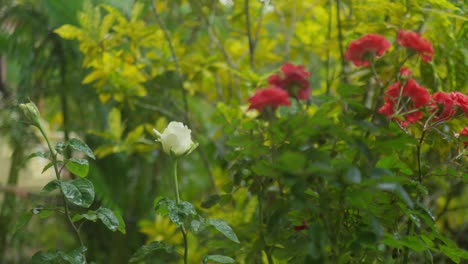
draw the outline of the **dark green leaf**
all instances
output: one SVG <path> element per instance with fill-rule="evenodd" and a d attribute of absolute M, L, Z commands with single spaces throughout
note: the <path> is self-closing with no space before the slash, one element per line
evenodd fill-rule
<path fill-rule="evenodd" d="M 236 235 L 232 229 L 225 221 L 217 219 L 208 219 L 208 223 L 214 227 L 220 232 L 224 235 L 229 239 L 237 243 L 240 243 Z"/>
<path fill-rule="evenodd" d="M 208 262 L 223 263 L 235 263 L 235 260 L 230 257 L 221 255 L 208 255 L 204 257 L 203 262 L 205 264 L 210 263 Z"/>
<path fill-rule="evenodd" d="M 79 179 L 65 182 L 61 182 L 62 191 L 68 201 L 80 207 L 89 208 L 93 202 L 95 194 L 93 184 L 89 180 L 83 179 Z"/>
<path fill-rule="evenodd" d="M 400 199 L 404 201 L 409 208 L 413 208 L 413 203 L 410 197 L 403 187 L 400 185 L 396 183 L 382 183 L 377 185 L 377 188 L 381 190 L 388 191 L 395 193 Z"/>
<path fill-rule="evenodd" d="M 95 222 L 96 222 L 97 218 L 97 215 L 95 211 L 88 211 L 87 213 L 81 214 L 77 214 L 73 216 L 72 221 L 75 222 L 76 222 L 84 218 L 85 219 Z"/>
<path fill-rule="evenodd" d="M 68 146 L 69 146 L 75 150 L 83 153 L 87 156 L 93 159 L 95 159 L 95 157 L 92 150 L 88 147 L 88 145 L 79 139 L 75 138 L 72 138 L 67 142 Z"/>
<path fill-rule="evenodd" d="M 166 252 L 170 253 L 174 250 L 173 249 L 172 247 L 167 245 L 163 242 L 156 241 L 146 245 L 144 245 L 138 249 L 136 253 L 132 255 L 132 256 L 129 262 L 132 263 L 136 263 L 144 260 L 145 258 L 150 257 L 155 253 L 155 251 L 161 250 L 165 250 Z"/>
<path fill-rule="evenodd" d="M 104 224 L 108 229 L 114 232 L 114 231 L 118 230 L 119 225 L 119 221 L 115 215 L 110 209 L 100 207 L 102 208 L 97 209 L 96 212 L 97 216 Z"/>
<path fill-rule="evenodd" d="M 65 254 L 66 253 L 62 253 L 60 254 L 63 260 L 67 261 L 71 264 L 81 264 L 86 263 L 86 258 L 85 260 L 84 251 L 85 253 L 87 249 L 85 247 L 81 247 L 77 249 L 76 249 Z"/>
<path fill-rule="evenodd" d="M 51 162 L 49 163 L 45 166 L 44 167 L 41 173 L 41 174 L 48 170 L 48 169 L 54 165 L 54 164 L 55 163 Z"/>
<path fill-rule="evenodd" d="M 50 157 L 50 152 L 43 152 L 37 151 L 39 152 L 35 152 L 29 155 L 26 159 L 27 160 L 32 159 L 30 158 L 40 157 L 45 159 L 49 159 Z"/>
<path fill-rule="evenodd" d="M 84 246 L 77 249 L 66 253 L 61 251 L 53 250 L 45 252 L 40 251 L 33 255 L 29 263 L 32 264 L 60 264 L 64 261 L 71 264 L 81 264 L 86 263 L 85 257 L 83 253 L 87 250 Z"/>
<path fill-rule="evenodd" d="M 18 218 L 15 224 L 14 231 L 13 233 L 15 233 L 17 232 L 27 224 L 31 219 L 33 215 L 32 211 L 28 211 L 21 214 Z"/>
<path fill-rule="evenodd" d="M 186 201 L 182 201 L 178 204 L 173 200 L 166 198 L 157 199 L 155 201 L 156 205 L 155 210 L 159 215 L 164 216 L 169 215 L 170 220 L 178 226 L 182 226 L 185 220 L 189 220 L 189 218 L 197 215 L 195 208 L 192 204 Z"/>
<path fill-rule="evenodd" d="M 215 205 L 219 202 L 221 198 L 220 195 L 216 194 L 212 195 L 211 195 L 205 200 L 201 203 L 201 207 L 204 208 L 210 208 Z"/>
<path fill-rule="evenodd" d="M 44 194 L 46 194 L 54 190 L 59 188 L 60 186 L 60 181 L 55 179 L 46 184 L 41 191 Z"/>
<path fill-rule="evenodd" d="M 83 178 L 87 176 L 89 171 L 89 164 L 87 160 L 83 159 L 72 158 L 66 161 L 66 168 L 72 173 L 78 176 Z"/>
<path fill-rule="evenodd" d="M 33 255 L 29 263 L 30 264 L 60 264 L 61 257 L 60 256 L 58 251 L 51 251 L 45 252 L 39 251 Z"/>

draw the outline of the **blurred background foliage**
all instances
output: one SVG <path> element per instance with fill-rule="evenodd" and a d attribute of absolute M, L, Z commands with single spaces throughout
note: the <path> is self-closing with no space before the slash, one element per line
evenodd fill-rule
<path fill-rule="evenodd" d="M 0 8 L 0 102 L 1 146 L 8 146 L 11 158 L 0 161 L 2 167 L 8 168 L 0 178 L 0 259 L 5 263 L 20 263 L 28 259 L 38 247 L 75 247 L 72 235 L 61 234 L 66 227 L 59 219 L 35 220 L 26 229 L 14 232 L 22 210 L 55 198 L 39 196 L 39 186 L 23 188 L 19 181 L 26 164 L 25 159 L 32 149 L 44 149 L 44 144 L 20 119 L 15 107 L 16 103 L 32 100 L 38 105 L 55 139 L 66 141 L 72 134 L 82 138 L 95 150 L 98 160 L 92 163 L 89 178 L 95 185 L 98 203 L 121 212 L 127 225 L 127 234 L 111 233 L 99 225 L 87 224 L 83 229 L 90 259 L 98 263 L 126 263 L 137 248 L 146 242 L 163 239 L 181 244 L 181 239 L 172 223 L 154 216 L 152 208 L 155 196 L 172 196 L 169 161 L 154 142 L 153 127 L 161 131 L 170 120 L 182 121 L 190 127 L 200 147 L 181 164 L 181 187 L 183 199 L 193 201 L 205 214 L 226 220 L 234 228 L 243 244 L 233 246 L 217 238 L 191 238 L 192 263 L 199 262 L 208 249 L 230 248 L 225 255 L 236 256 L 239 263 L 261 263 L 267 256 L 248 250 L 259 246 L 251 235 L 256 232 L 255 220 L 258 201 L 254 191 L 238 181 L 250 174 L 275 173 L 265 170 L 274 168 L 289 181 L 293 181 L 287 173 L 314 174 L 318 171 L 300 171 L 302 152 L 286 152 L 280 164 L 263 164 L 257 159 L 246 161 L 232 151 L 239 145 L 249 145 L 252 149 L 243 156 L 262 154 L 263 139 L 248 136 L 255 125 L 245 112 L 247 99 L 255 88 L 267 86 L 267 77 L 287 61 L 304 65 L 311 73 L 312 100 L 307 111 L 310 120 L 295 119 L 285 126 L 296 130 L 297 142 L 317 141 L 336 142 L 342 154 L 319 162 L 334 164 L 333 171 L 319 171 L 332 178 L 350 165 L 386 168 L 396 172 L 398 176 L 411 175 L 415 160 L 394 160 L 399 156 L 408 157 L 411 151 L 398 146 L 415 146 L 397 127 L 372 128 L 377 136 L 367 142 L 359 142 L 363 129 L 369 129 L 361 122 L 370 110 L 356 105 L 358 89 L 370 90 L 370 69 L 353 67 L 343 56 L 349 41 L 368 33 L 380 33 L 394 43 L 398 28 L 419 31 L 432 42 L 436 52 L 434 63 L 420 64 L 413 73 L 421 84 L 433 91 L 460 91 L 466 93 L 466 18 L 464 1 L 434 0 L 400 0 L 396 1 L 352 0 L 261 1 L 257 0 L 182 0 L 164 1 L 96 0 L 92 1 L 2 0 Z M 434 168 L 442 175 L 449 173 L 458 177 L 433 177 L 425 183 L 432 193 L 427 203 L 437 216 L 437 226 L 462 247 L 467 247 L 468 225 L 467 221 L 466 158 L 461 166 Z M 429 140 L 427 162 L 437 164 L 452 150 L 455 143 L 447 144 L 445 138 L 434 136 Z M 391 80 L 397 71 L 396 64 L 404 55 L 400 53 L 396 56 L 379 59 L 377 68 L 383 80 Z M 276 205 L 282 210 L 291 206 L 290 216 L 298 225 L 305 216 L 300 210 L 311 198 L 300 194 L 292 205 Z M 348 195 L 365 198 L 350 200 L 351 204 L 372 200 L 373 191 L 358 189 Z M 351 159 L 360 148 L 370 150 L 373 156 L 357 164 Z M 448 135 L 466 125 L 466 119 L 445 126 L 443 133 Z M 331 203 L 326 217 L 340 219 L 338 204 Z M 330 189 L 326 200 L 339 199 L 340 193 L 338 187 Z M 159 264 L 174 260 L 174 256 L 161 254 Z M 217 205 L 201 204 L 207 197 L 216 197 Z M 312 183 L 303 177 L 289 187 Z M 319 221 L 309 227 L 321 237 Z M 349 133 L 349 141 L 342 141 L 338 133 Z M 311 119 L 322 125 L 323 131 L 317 131 Z M 314 249 L 330 252 L 324 243 Z M 275 242 L 284 239 L 278 234 L 271 234 Z M 305 239 L 296 233 L 295 244 Z M 347 111 L 343 104 L 349 104 L 352 109 Z M 340 261 L 347 263 L 351 259 L 344 257 Z M 390 130 L 395 137 L 388 137 Z"/>

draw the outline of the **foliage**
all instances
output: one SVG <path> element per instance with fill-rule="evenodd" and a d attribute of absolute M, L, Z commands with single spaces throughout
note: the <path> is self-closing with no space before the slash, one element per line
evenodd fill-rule
<path fill-rule="evenodd" d="M 427 88 L 429 94 L 459 92 L 466 94 L 465 4 L 461 1 L 434 0 L 380 1 L 373 0 L 301 1 L 219 1 L 215 0 L 137 1 L 107 1 L 75 1 L 72 6 L 54 1 L 13 1 L 1 9 L 0 53 L 7 54 L 8 77 L 0 99 L 9 109 L 1 112 L 2 134 L 14 138 L 15 105 L 29 98 L 35 102 L 52 130 L 64 131 L 62 142 L 30 155 L 49 161 L 44 170 L 56 170 L 57 178 L 43 188 L 43 193 L 64 198 L 60 205 L 32 204 L 34 209 L 19 217 L 14 209 L 10 215 L 17 219 L 18 232 L 9 224 L 11 243 L 25 232 L 20 227 L 30 219 L 55 219 L 73 227 L 86 223 L 80 231 L 84 243 L 36 253 L 31 261 L 68 262 L 77 254 L 97 263 L 182 263 L 184 243 L 189 247 L 189 263 L 330 263 L 378 262 L 393 263 L 461 263 L 467 258 L 466 245 L 467 156 L 463 136 L 454 136 L 468 123 L 460 112 L 449 120 L 432 124 L 431 106 L 421 108 L 421 119 L 406 123 L 412 102 L 403 103 L 405 110 L 392 112 L 387 118 L 378 111 L 386 101 L 401 107 L 400 100 L 389 101 L 387 89 L 398 81 L 405 82 L 399 69 L 407 67 L 418 86 Z M 170 121 L 183 121 L 192 131 L 194 139 L 199 145 L 192 154 L 178 160 L 181 178 L 173 183 L 173 161 L 154 140 L 153 128 L 162 132 Z M 367 34 L 381 35 L 393 45 L 377 57 L 359 57 L 368 61 L 368 67 L 356 67 L 347 58 L 347 45 Z M 431 61 L 398 44 L 399 30 L 417 32 L 433 46 L 434 54 Z M 252 108 L 252 95 L 264 88 L 284 85 L 290 98 L 280 97 L 282 103 L 269 107 L 269 98 Z M 16 139 L 15 149 L 34 152 L 27 143 Z M 67 203 L 70 207 L 70 220 L 52 212 L 64 213 Z M 174 184 L 179 184 L 182 199 L 173 196 Z M 41 119 L 44 132 L 49 129 Z M 4 90 L 17 97 L 7 97 Z M 89 224 L 99 220 L 103 225 Z M 110 233 L 107 229 L 125 234 Z"/>

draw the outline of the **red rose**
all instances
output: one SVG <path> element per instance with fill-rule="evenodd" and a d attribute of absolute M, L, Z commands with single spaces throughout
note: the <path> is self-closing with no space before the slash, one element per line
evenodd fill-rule
<path fill-rule="evenodd" d="M 311 74 L 305 70 L 304 66 L 300 65 L 296 66 L 290 63 L 285 63 L 281 68 L 282 74 L 275 74 L 270 76 L 268 80 L 269 84 L 279 87 L 288 91 L 292 96 L 297 98 L 301 100 L 307 100 L 310 96 L 310 88 L 308 78 Z"/>
<path fill-rule="evenodd" d="M 423 61 L 428 62 L 432 61 L 433 56 L 434 52 L 433 48 L 431 44 L 428 40 L 422 38 L 418 33 L 410 31 L 400 30 L 399 29 L 397 37 L 397 43 L 404 47 L 408 48 L 413 49 L 418 52 Z"/>
<path fill-rule="evenodd" d="M 442 92 L 437 92 L 432 95 L 432 100 L 430 103 L 431 108 L 432 108 L 431 112 L 433 113 L 436 112 L 433 119 L 436 122 L 442 120 L 447 120 L 451 119 L 456 113 L 457 111 L 456 107 L 455 102 L 450 94 Z"/>
<path fill-rule="evenodd" d="M 351 42 L 345 55 L 347 59 L 353 62 L 357 66 L 369 66 L 369 56 L 375 56 L 380 57 L 388 50 L 391 45 L 389 41 L 384 37 L 380 35 L 374 34 L 369 34 Z"/>
<path fill-rule="evenodd" d="M 380 113 L 393 118 L 404 127 L 412 123 L 416 122 L 422 118 L 422 112 L 417 110 L 426 104 L 430 99 L 430 95 L 426 88 L 421 86 L 413 79 L 409 79 L 405 84 L 401 92 L 401 83 L 399 82 L 395 83 L 389 87 L 385 95 L 385 103 L 379 110 Z M 397 113 L 403 115 L 403 121 L 400 116 L 394 117 L 392 116 Z"/>
<path fill-rule="evenodd" d="M 265 107 L 271 107 L 275 109 L 280 105 L 284 105 L 289 106 L 290 104 L 287 91 L 277 87 L 268 87 L 268 88 L 257 90 L 253 96 L 248 99 L 250 103 L 249 110 L 256 109 L 260 111 Z"/>
<path fill-rule="evenodd" d="M 459 107 L 465 114 L 467 118 L 468 116 L 468 96 L 459 92 L 452 92 L 451 91 L 450 96 L 454 101 L 456 106 Z"/>

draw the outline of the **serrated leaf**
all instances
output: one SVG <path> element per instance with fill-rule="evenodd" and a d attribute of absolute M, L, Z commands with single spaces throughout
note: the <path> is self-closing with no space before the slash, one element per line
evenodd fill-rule
<path fill-rule="evenodd" d="M 97 209 L 96 212 L 97 216 L 104 224 L 108 229 L 114 232 L 117 230 L 118 230 L 119 225 L 119 221 L 115 215 L 110 209 L 100 207 L 102 208 Z"/>
<path fill-rule="evenodd" d="M 185 220 L 189 220 L 192 217 L 197 215 L 195 208 L 192 204 L 186 201 L 182 201 L 178 204 L 173 200 L 165 198 L 155 200 L 156 205 L 155 210 L 159 215 L 164 216 L 169 215 L 170 220 L 178 226 L 182 226 Z"/>
<path fill-rule="evenodd" d="M 87 156 L 93 159 L 95 159 L 95 157 L 92 150 L 90 149 L 88 145 L 79 139 L 77 138 L 71 138 L 67 143 L 71 148 L 75 150 L 83 153 Z"/>
<path fill-rule="evenodd" d="M 164 242 L 157 241 L 146 245 L 144 245 L 137 250 L 132 256 L 129 262 L 134 263 L 142 261 L 146 258 L 152 256 L 154 252 L 160 250 L 164 250 L 168 253 L 170 253 L 173 251 L 172 247 L 165 244 Z"/>
<path fill-rule="evenodd" d="M 204 257 L 203 262 L 205 264 L 209 263 L 210 260 L 210 262 L 221 263 L 227 263 L 227 264 L 231 263 L 235 263 L 235 260 L 230 257 L 221 255 L 208 255 Z"/>
<path fill-rule="evenodd" d="M 61 188 L 63 193 L 68 201 L 78 206 L 86 208 L 90 207 L 94 200 L 95 194 L 93 184 L 89 180 L 85 179 L 77 179 L 77 180 L 61 182 Z"/>
<path fill-rule="evenodd" d="M 87 176 L 89 171 L 89 165 L 88 161 L 84 159 L 71 158 L 66 161 L 66 168 L 72 173 L 78 176 L 83 178 Z"/>
<path fill-rule="evenodd" d="M 240 243 L 236 235 L 232 229 L 225 221 L 217 219 L 208 219 L 208 223 L 214 227 L 220 232 L 224 235 L 229 239 L 233 241 L 233 242 Z"/>

